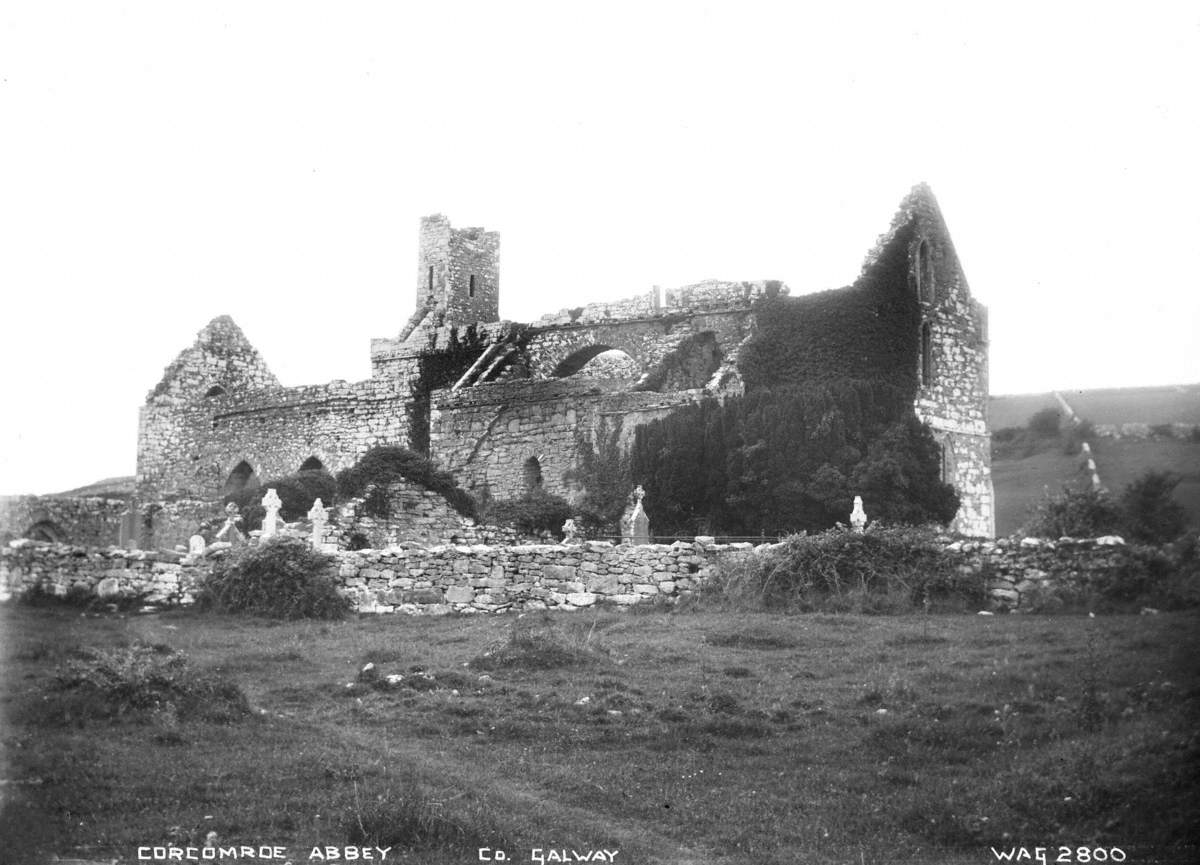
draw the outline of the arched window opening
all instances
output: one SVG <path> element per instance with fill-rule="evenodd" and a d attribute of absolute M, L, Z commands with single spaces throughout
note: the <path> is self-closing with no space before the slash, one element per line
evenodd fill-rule
<path fill-rule="evenodd" d="M 208 391 L 204 394 L 205 398 L 208 398 L 220 396 L 226 393 L 226 389 L 220 385 L 214 385 L 208 389 Z"/>
<path fill-rule="evenodd" d="M 473 274 L 469 276 L 468 294 L 470 298 L 474 298 L 476 294 L 476 282 L 475 275 Z"/>
<path fill-rule="evenodd" d="M 539 459 L 535 456 L 531 456 L 525 462 L 523 468 L 523 475 L 525 488 L 527 492 L 532 492 L 541 488 L 543 483 L 542 467 Z"/>
<path fill-rule="evenodd" d="M 324 466 L 321 460 L 315 456 L 311 456 L 300 465 L 299 471 L 319 471 L 324 469 Z"/>
<path fill-rule="evenodd" d="M 920 368 L 921 386 L 928 386 L 932 384 L 934 370 L 933 368 L 932 335 L 930 322 L 924 322 L 921 328 L 921 355 Z"/>
<path fill-rule="evenodd" d="M 935 280 L 930 246 L 926 240 L 922 240 L 918 246 L 914 271 L 917 285 L 918 295 L 921 302 L 932 303 L 935 298 Z"/>
<path fill-rule="evenodd" d="M 63 543 L 67 542 L 67 536 L 57 524 L 50 520 L 41 520 L 30 527 L 25 533 L 24 537 L 37 541 L 56 543 Z"/>
<path fill-rule="evenodd" d="M 250 464 L 243 460 L 232 470 L 225 483 L 224 490 L 224 496 L 234 495 L 248 489 L 254 489 L 259 487 L 260 481 Z"/>

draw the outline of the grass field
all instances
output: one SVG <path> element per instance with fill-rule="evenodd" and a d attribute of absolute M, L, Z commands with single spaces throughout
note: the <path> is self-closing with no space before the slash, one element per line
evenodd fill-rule
<path fill-rule="evenodd" d="M 1094 457 L 1103 483 L 1117 495 L 1128 484 L 1150 470 L 1170 472 L 1181 479 L 1172 496 L 1185 508 L 1191 528 L 1200 528 L 1200 443 L 1175 441 L 1099 440 L 1093 444 Z M 1051 442 L 1038 452 L 1020 459 L 993 459 L 992 472 L 995 493 L 997 534 L 1003 536 L 1015 532 L 1027 521 L 1030 511 L 1047 491 L 1056 495 L 1067 483 L 1077 487 L 1088 482 L 1081 470 L 1082 457 L 1065 455 L 1059 443 Z"/>
<path fill-rule="evenodd" d="M 479 861 L 479 847 L 505 849 L 510 861 L 537 861 L 535 851 L 617 850 L 623 863 L 981 863 L 998 861 L 990 848 L 1120 847 L 1130 862 L 1197 862 L 1200 677 L 1200 615 L 1126 617 L 839 616 L 602 611 L 559 616 L 383 617 L 289 624 L 179 612 L 124 618 L 9 606 L 0 611 L 5 636 L 1 862 L 39 862 L 51 855 L 132 862 L 139 846 L 195 843 L 214 830 L 222 844 L 285 845 L 294 862 L 308 861 L 313 846 L 392 846 L 387 861 L 433 865 Z M 82 648 L 104 649 L 138 643 L 184 652 L 193 667 L 229 678 L 248 696 L 252 714 L 231 724 L 156 709 L 111 717 L 54 681 Z M 367 662 L 404 679 L 391 686 L 354 680 Z"/>

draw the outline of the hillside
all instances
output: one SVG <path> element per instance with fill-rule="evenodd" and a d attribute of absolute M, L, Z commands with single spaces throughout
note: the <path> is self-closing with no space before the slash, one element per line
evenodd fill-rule
<path fill-rule="evenodd" d="M 993 481 L 995 486 L 997 535 L 1006 535 L 1018 530 L 1046 491 L 1056 493 L 1065 485 L 1087 484 L 1080 455 L 1068 456 L 1063 440 L 1047 439 L 1027 453 L 993 454 Z M 1200 442 L 1155 438 L 1142 440 L 1093 438 L 1090 442 L 1102 483 L 1115 494 L 1148 470 L 1168 471 L 1181 478 L 1174 497 L 1186 508 L 1192 528 L 1200 528 Z M 1200 385 L 1070 391 L 1061 392 L 1078 416 L 1095 424 L 1117 425 L 1133 423 L 1160 424 L 1179 423 L 1200 424 Z M 997 430 L 1025 426 L 1036 411 L 1059 405 L 1052 392 L 993 397 L 990 402 L 990 425 L 994 435 Z"/>
<path fill-rule="evenodd" d="M 1149 424 L 1180 423 L 1200 424 L 1200 384 L 1173 386 L 1060 391 L 1079 416 L 1098 424 L 1145 423 Z M 1057 407 L 1058 403 L 1051 391 L 1038 394 L 1025 394 L 992 396 L 989 402 L 989 424 L 992 430 L 1024 426 L 1034 413 L 1045 407 Z"/>
<path fill-rule="evenodd" d="M 135 480 L 134 476 L 121 476 L 103 479 L 85 486 L 62 492 L 50 494 L 51 497 L 94 497 L 125 498 L 130 496 L 134 493 Z"/>

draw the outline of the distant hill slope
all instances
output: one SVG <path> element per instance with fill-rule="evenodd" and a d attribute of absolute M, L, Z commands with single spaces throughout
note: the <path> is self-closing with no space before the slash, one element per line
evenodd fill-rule
<path fill-rule="evenodd" d="M 1097 424 L 1144 423 L 1148 424 L 1181 423 L 1200 424 L 1200 384 L 1193 385 L 1060 391 L 1078 416 Z M 1031 416 L 1042 408 L 1059 405 L 1051 392 L 1037 394 L 992 396 L 989 402 L 989 424 L 992 430 L 1025 426 Z"/>
<path fill-rule="evenodd" d="M 1114 494 L 1149 470 L 1167 471 L 1181 478 L 1174 497 L 1187 509 L 1190 526 L 1200 528 L 1200 443 L 1174 440 L 1095 439 L 1091 443 L 1101 482 Z M 993 477 L 996 499 L 997 535 L 1011 534 L 1022 526 L 1046 490 L 1057 494 L 1064 485 L 1082 485 L 1088 482 L 1081 470 L 1081 456 L 1066 456 L 1060 443 L 1049 442 L 1038 452 L 1022 458 L 993 458 Z M 1097 424 L 1200 424 L 1200 384 L 1181 386 L 1065 391 L 1061 392 L 1079 417 Z M 1042 408 L 1059 406 L 1052 392 L 1040 394 L 997 396 L 990 400 L 990 426 L 993 431 L 1009 427 L 1025 427 L 1032 416 Z"/>
<path fill-rule="evenodd" d="M 85 486 L 62 492 L 49 494 L 53 497 L 101 497 L 124 498 L 132 496 L 135 486 L 135 476 L 121 476 L 104 479 Z"/>

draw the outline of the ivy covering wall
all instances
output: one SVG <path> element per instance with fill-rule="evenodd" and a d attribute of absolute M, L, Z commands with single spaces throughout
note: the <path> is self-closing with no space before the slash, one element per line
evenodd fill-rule
<path fill-rule="evenodd" d="M 766 296 L 756 309 L 757 333 L 740 351 L 738 366 L 746 386 L 746 395 L 687 406 L 637 430 L 630 460 L 630 480 L 645 487 L 655 534 L 772 535 L 825 528 L 847 520 L 854 495 L 862 495 L 872 518 L 894 523 L 949 522 L 960 505 L 954 489 L 940 480 L 940 454 L 935 440 L 914 414 L 921 311 L 909 281 L 908 249 L 914 237 L 911 225 L 898 231 L 873 265 L 849 288 L 800 297 Z"/>

